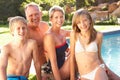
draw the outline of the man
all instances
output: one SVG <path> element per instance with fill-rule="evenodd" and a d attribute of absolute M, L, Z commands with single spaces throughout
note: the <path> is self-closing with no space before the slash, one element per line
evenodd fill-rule
<path fill-rule="evenodd" d="M 38 47 L 36 41 L 31 39 L 28 39 L 28 35 L 27 22 L 23 17 L 17 16 L 12 18 L 11 18 L 9 23 L 9 27 L 12 35 L 13 36 L 13 40 L 8 43 L 2 47 L 0 55 L 0 80 L 29 80 L 27 79 L 29 75 L 29 71 L 31 64 L 32 60 L 34 61 L 34 65 L 36 70 L 37 78 L 37 80 L 41 80 L 40 73 L 40 67 L 39 69 L 40 65 L 39 60 Z"/>
<path fill-rule="evenodd" d="M 46 22 L 42 21 L 41 20 L 42 16 L 42 12 L 39 8 L 39 6 L 35 3 L 32 2 L 32 3 L 27 4 L 25 7 L 25 12 L 26 18 L 28 22 L 27 26 L 28 25 L 29 34 L 29 38 L 32 39 L 36 40 L 38 45 L 39 55 L 40 53 L 39 59 L 41 67 L 46 61 L 46 60 L 43 47 L 43 38 L 45 33 L 49 28 L 49 26 Z"/>

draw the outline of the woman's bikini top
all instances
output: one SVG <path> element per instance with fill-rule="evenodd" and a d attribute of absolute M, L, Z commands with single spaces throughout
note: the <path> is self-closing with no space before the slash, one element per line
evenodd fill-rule
<path fill-rule="evenodd" d="M 84 52 L 97 52 L 98 50 L 97 44 L 96 41 L 94 41 L 84 47 L 81 43 L 79 39 L 77 39 L 75 46 L 75 53 Z"/>

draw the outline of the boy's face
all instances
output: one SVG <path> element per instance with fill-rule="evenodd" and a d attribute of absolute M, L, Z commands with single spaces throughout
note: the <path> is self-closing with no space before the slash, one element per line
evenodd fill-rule
<path fill-rule="evenodd" d="M 27 35 L 27 24 L 25 24 L 22 22 L 17 22 L 15 23 L 14 23 L 12 27 L 13 27 L 13 31 L 12 32 L 13 36 L 17 39 L 26 39 Z"/>

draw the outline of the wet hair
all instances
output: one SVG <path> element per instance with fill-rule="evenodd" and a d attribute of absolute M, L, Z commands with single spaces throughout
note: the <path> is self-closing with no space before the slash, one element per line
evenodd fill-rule
<path fill-rule="evenodd" d="M 62 12 L 63 15 L 65 15 L 65 13 L 62 7 L 56 5 L 52 7 L 51 7 L 49 11 L 49 18 L 52 18 L 54 13 L 54 12 L 58 11 Z"/>
<path fill-rule="evenodd" d="M 97 32 L 93 27 L 94 23 L 92 18 L 88 11 L 83 9 L 79 9 L 81 10 L 78 10 L 74 13 L 72 21 L 72 27 L 75 33 L 80 33 L 81 31 L 78 27 L 77 25 L 80 21 L 80 17 L 84 15 L 87 17 L 88 20 L 89 18 L 90 24 L 89 30 L 90 34 L 90 38 L 88 44 L 96 39 L 96 36 Z"/>
<path fill-rule="evenodd" d="M 16 17 L 12 17 L 8 18 L 9 24 L 9 28 L 12 33 L 14 29 L 13 24 L 19 22 L 21 22 L 25 24 L 26 26 L 27 24 L 27 22 L 24 17 L 18 16 L 14 16 Z"/>

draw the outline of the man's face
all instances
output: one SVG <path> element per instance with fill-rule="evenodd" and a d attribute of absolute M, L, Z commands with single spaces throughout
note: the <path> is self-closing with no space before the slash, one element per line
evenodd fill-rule
<path fill-rule="evenodd" d="M 41 13 L 38 7 L 36 6 L 30 6 L 26 9 L 25 14 L 26 12 L 26 18 L 28 21 L 28 23 L 34 27 L 37 27 L 38 26 L 41 19 L 42 14 Z"/>

